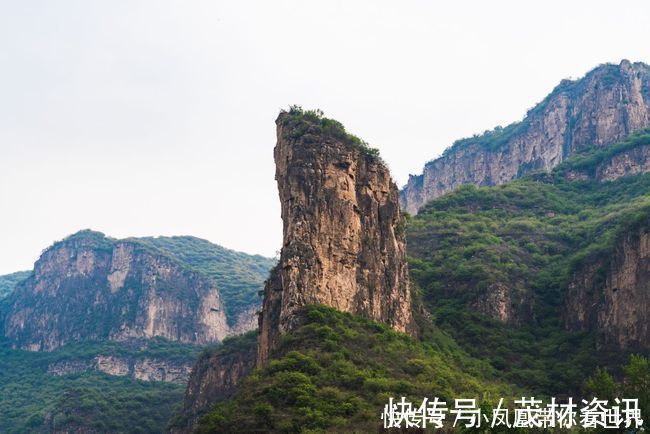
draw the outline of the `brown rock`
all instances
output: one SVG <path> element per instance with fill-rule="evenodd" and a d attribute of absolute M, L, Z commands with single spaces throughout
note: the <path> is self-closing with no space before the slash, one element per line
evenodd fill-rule
<path fill-rule="evenodd" d="M 181 420 L 175 423 L 169 432 L 178 434 L 191 432 L 202 414 L 209 410 L 214 404 L 227 398 L 234 393 L 239 382 L 254 369 L 256 357 L 256 344 L 255 337 L 250 334 L 236 338 L 239 342 L 234 345 L 224 343 L 224 347 L 219 348 L 211 354 L 204 354 L 193 367 L 186 392 Z"/>
<path fill-rule="evenodd" d="M 43 350 L 50 351 L 70 342 L 82 340 L 104 340 L 124 341 L 133 338 L 163 337 L 172 341 L 197 344 L 204 344 L 221 341 L 226 335 L 228 328 L 219 292 L 212 280 L 183 266 L 167 257 L 159 255 L 134 241 L 109 239 L 97 232 L 83 231 L 47 249 L 36 263 L 33 275 L 19 285 L 12 296 L 13 300 L 4 322 L 4 333 L 12 342 L 14 347 L 35 351 Z"/>
<path fill-rule="evenodd" d="M 263 309 L 259 319 L 260 330 L 256 345 L 239 345 L 230 350 L 227 345 L 210 356 L 202 358 L 194 367 L 186 394 L 182 421 L 171 429 L 171 433 L 186 433 L 191 431 L 201 413 L 232 394 L 239 382 L 256 366 L 264 366 L 282 334 L 290 331 L 299 322 L 297 310 L 306 304 L 322 304 L 383 322 L 402 332 L 413 332 L 414 324 L 411 312 L 410 291 L 402 217 L 398 202 L 398 191 L 382 161 L 356 139 L 346 134 L 339 123 L 293 110 L 277 118 L 277 144 L 275 148 L 276 174 L 282 209 L 284 242 L 279 263 L 272 271 L 264 290 Z"/>
<path fill-rule="evenodd" d="M 592 145 L 605 146 L 615 142 L 634 132 L 650 125 L 650 66 L 640 63 L 633 63 L 625 60 L 619 65 L 601 65 L 577 81 L 564 80 L 546 99 L 530 111 L 522 123 L 511 129 L 499 145 L 496 133 L 490 142 L 498 144 L 494 147 L 478 144 L 478 138 L 465 140 L 462 146 L 453 147 L 439 158 L 426 164 L 422 175 L 412 176 L 401 193 L 401 206 L 413 215 L 427 202 L 464 184 L 473 184 L 479 186 L 494 186 L 513 180 L 532 170 L 542 170 L 549 171 L 578 150 Z"/>
<path fill-rule="evenodd" d="M 397 331 L 407 332 L 412 330 L 409 281 L 402 218 L 398 202 L 398 191 L 381 159 L 369 152 L 340 130 L 327 130 L 327 124 L 293 111 L 280 114 L 277 120 L 277 144 L 275 148 L 276 175 L 281 203 L 284 241 L 280 261 L 266 285 L 259 339 L 258 364 L 264 364 L 280 335 L 293 328 L 296 310 L 307 304 L 322 304 L 389 324 Z"/>
<path fill-rule="evenodd" d="M 621 177 L 634 175 L 644 173 L 650 171 L 650 146 L 643 146 L 619 153 L 599 165 L 596 171 L 596 178 L 601 181 L 612 181 Z"/>
<path fill-rule="evenodd" d="M 629 231 L 618 243 L 609 258 L 590 263 L 574 275 L 567 292 L 563 316 L 564 325 L 569 329 L 588 331 L 595 331 L 597 335 L 597 344 L 600 349 L 617 349 L 635 351 L 647 351 L 650 347 L 650 269 L 650 233 L 644 228 Z"/>
<path fill-rule="evenodd" d="M 143 357 L 125 357 L 105 355 L 98 355 L 91 359 L 69 360 L 49 364 L 47 370 L 48 374 L 55 376 L 71 375 L 89 371 L 99 371 L 114 376 L 125 376 L 144 381 L 157 381 L 187 385 L 192 367 L 190 362 L 179 362 L 159 358 Z"/>

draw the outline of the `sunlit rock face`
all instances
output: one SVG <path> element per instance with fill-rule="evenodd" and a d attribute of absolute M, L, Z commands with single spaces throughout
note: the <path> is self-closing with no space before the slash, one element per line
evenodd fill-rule
<path fill-rule="evenodd" d="M 14 347 L 34 351 L 53 350 L 69 342 L 91 339 L 121 341 L 133 338 L 163 337 L 172 341 L 196 344 L 206 344 L 222 340 L 228 332 L 228 326 L 218 290 L 213 281 L 134 241 L 109 239 L 97 232 L 83 231 L 57 243 L 45 251 L 35 265 L 33 275 L 19 285 L 11 296 L 10 307 L 4 319 L 4 333 L 13 343 Z"/>
<path fill-rule="evenodd" d="M 394 329 L 403 332 L 412 331 L 410 291 L 402 217 L 398 201 L 398 191 L 387 168 L 378 156 L 347 140 L 344 135 L 329 134 L 318 122 L 290 113 L 282 113 L 277 120 L 277 143 L 274 152 L 283 223 L 283 245 L 279 264 L 273 271 L 265 288 L 258 354 L 258 364 L 264 364 L 280 335 L 295 327 L 295 311 L 306 304 L 322 304 L 389 324 Z"/>
<path fill-rule="evenodd" d="M 517 178 L 533 170 L 550 170 L 581 149 L 592 145 L 607 146 L 625 137 L 633 132 L 650 126 L 650 67 L 642 63 L 633 63 L 625 60 L 618 65 L 600 65 L 578 81 L 564 80 L 551 94 L 529 112 L 523 122 L 509 129 L 493 132 L 491 137 L 483 136 L 464 140 L 461 145 L 455 146 L 440 157 L 426 164 L 421 175 L 411 176 L 400 197 L 402 207 L 412 214 L 417 213 L 420 207 L 430 200 L 449 192 L 464 184 L 483 186 L 499 185 Z M 647 170 L 647 164 L 644 158 L 641 163 L 632 162 L 626 170 L 624 161 L 616 162 L 611 170 L 604 168 L 601 177 L 606 180 L 619 176 L 621 171 Z"/>
<path fill-rule="evenodd" d="M 598 348 L 605 350 L 623 350 L 647 352 L 650 348 L 650 268 L 650 222 L 646 222 L 626 232 L 618 241 L 615 248 L 610 256 L 588 264 L 574 274 L 567 293 L 563 316 L 565 326 L 570 329 L 596 332 Z"/>
<path fill-rule="evenodd" d="M 190 362 L 181 362 L 159 358 L 143 357 L 123 357 L 98 355 L 91 359 L 68 360 L 49 364 L 47 368 L 48 375 L 61 376 L 81 373 L 89 371 L 98 371 L 115 376 L 124 376 L 144 381 L 159 381 L 185 385 L 189 380 L 192 367 Z"/>

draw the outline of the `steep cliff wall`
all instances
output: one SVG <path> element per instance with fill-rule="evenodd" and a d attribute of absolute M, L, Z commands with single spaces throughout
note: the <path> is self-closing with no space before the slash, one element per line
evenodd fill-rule
<path fill-rule="evenodd" d="M 590 305 L 599 306 L 601 290 L 595 291 L 593 279 L 604 275 L 604 261 L 609 259 L 616 239 L 624 232 L 632 231 L 638 218 L 649 214 L 650 173 L 641 174 L 650 146 L 650 132 L 643 130 L 605 148 L 589 148 L 571 157 L 549 174 L 541 173 L 495 187 L 478 188 L 472 185 L 465 185 L 453 192 L 430 202 L 420 210 L 419 214 L 409 220 L 408 240 L 411 271 L 425 294 L 439 306 L 462 303 L 472 312 L 477 311 L 494 319 L 517 326 L 538 325 L 552 318 L 559 320 L 560 305 L 572 281 L 572 290 L 581 292 L 570 311 L 581 317 L 591 312 Z M 572 274 L 584 263 L 585 267 L 577 278 Z M 588 293 L 596 297 L 590 303 L 586 302 Z M 591 323 L 585 319 L 578 322 Z"/>
<path fill-rule="evenodd" d="M 649 144 L 620 152 L 605 159 L 592 169 L 573 169 L 565 171 L 564 175 L 569 180 L 581 180 L 594 179 L 601 182 L 613 181 L 622 177 L 646 173 L 650 171 L 650 142 Z"/>
<path fill-rule="evenodd" d="M 590 72 L 583 78 L 576 81 L 564 80 L 546 99 L 531 110 L 522 122 L 475 137 L 458 141 L 439 158 L 426 164 L 422 175 L 411 176 L 400 197 L 402 207 L 414 215 L 427 202 L 464 184 L 483 186 L 499 185 L 517 178 L 534 169 L 550 170 L 578 150 L 592 145 L 605 146 L 650 125 L 650 66 L 643 64 L 624 61 L 619 65 L 601 65 Z"/>
<path fill-rule="evenodd" d="M 34 351 L 55 349 L 69 342 L 92 339 L 121 341 L 131 338 L 151 338 L 157 336 L 186 343 L 203 344 L 222 340 L 228 332 L 225 315 L 218 290 L 212 280 L 185 267 L 181 264 L 134 241 L 109 239 L 96 232 L 83 231 L 47 249 L 36 263 L 33 275 L 19 285 L 11 296 L 9 308 L 4 321 L 4 334 L 11 339 L 15 347 Z"/>
<path fill-rule="evenodd" d="M 597 335 L 597 344 L 600 349 L 613 350 L 646 351 L 650 350 L 650 271 L 650 219 L 628 231 L 621 237 L 609 258 L 590 262 L 574 275 L 567 292 L 563 317 L 565 325 L 568 329 L 595 331 Z"/>
<path fill-rule="evenodd" d="M 255 368 L 257 345 L 257 333 L 251 332 L 244 335 L 229 339 L 220 347 L 210 352 L 204 352 L 193 367 L 186 391 L 182 415 L 172 428 L 171 433 L 190 433 L 201 415 L 212 408 L 216 403 L 230 397 L 235 391 L 240 381 Z"/>
<path fill-rule="evenodd" d="M 60 376 L 75 374 L 94 370 L 115 376 L 125 376 L 144 381 L 159 381 L 185 385 L 189 381 L 192 366 L 191 362 L 176 362 L 165 358 L 133 357 L 105 356 L 99 355 L 91 359 L 66 360 L 49 364 L 46 371 L 51 375 Z"/>
<path fill-rule="evenodd" d="M 386 167 L 373 149 L 369 149 L 357 138 L 348 134 L 338 122 L 323 118 L 320 114 L 293 109 L 280 115 L 277 120 L 277 143 L 274 152 L 283 223 L 283 244 L 280 261 L 266 285 L 260 327 L 258 363 L 263 364 L 280 335 L 294 327 L 294 311 L 307 304 L 324 304 L 346 312 L 362 315 L 391 325 L 394 329 L 404 332 L 411 330 L 410 286 L 406 259 L 403 223 L 398 202 L 398 191 Z"/>

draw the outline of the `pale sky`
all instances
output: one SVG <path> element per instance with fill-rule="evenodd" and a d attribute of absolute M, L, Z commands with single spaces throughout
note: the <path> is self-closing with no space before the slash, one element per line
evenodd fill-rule
<path fill-rule="evenodd" d="M 282 232 L 272 153 L 275 142 L 275 119 L 280 109 L 292 104 L 321 109 L 381 151 L 399 186 L 456 139 L 518 120 L 563 78 L 578 77 L 602 62 L 650 61 L 650 2 L 640 1 L 304 1 L 42 0 L 0 0 L 0 274 L 31 268 L 43 248 L 75 231 L 89 227 L 115 237 L 190 234 L 242 251 L 273 256 L 280 247 Z"/>

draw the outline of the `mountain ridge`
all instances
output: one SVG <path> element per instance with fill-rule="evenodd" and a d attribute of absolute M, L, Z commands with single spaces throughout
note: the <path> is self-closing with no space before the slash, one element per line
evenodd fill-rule
<path fill-rule="evenodd" d="M 578 150 L 592 145 L 605 146 L 623 138 L 633 132 L 650 126 L 650 66 L 640 62 L 632 63 L 624 59 L 619 65 L 603 64 L 588 72 L 583 78 L 576 80 L 563 80 L 545 99 L 530 110 L 522 121 L 469 138 L 458 140 L 439 157 L 427 163 L 421 175 L 411 175 L 406 185 L 401 191 L 400 198 L 402 207 L 412 214 L 416 214 L 425 203 L 464 184 L 483 186 L 499 185 L 518 178 L 531 171 L 542 169 L 548 172 Z"/>
<path fill-rule="evenodd" d="M 274 260 L 236 252 L 197 238 L 188 236 L 172 237 L 114 239 L 96 231 L 82 230 L 46 248 L 35 265 L 34 271 L 3 301 L 4 334 L 14 339 L 17 345 L 38 349 L 53 349 L 69 341 L 100 338 L 121 339 L 131 337 L 163 336 L 169 339 L 201 344 L 220 340 L 231 332 L 243 332 L 255 326 L 256 310 L 260 303 L 257 294 Z M 232 317 L 228 325 L 217 280 L 229 284 L 231 292 L 242 296 L 242 301 L 232 297 L 228 300 L 239 303 L 229 307 Z M 193 318 L 202 324 L 198 329 L 213 330 L 203 337 L 195 338 L 186 321 Z M 98 335 L 83 332 L 88 321 L 99 324 L 91 329 L 105 330 Z M 39 344 L 22 342 L 29 336 L 37 337 L 40 333 Z M 85 314 L 86 309 L 109 309 L 103 313 Z M 76 312 L 62 313 L 78 303 L 84 304 Z M 167 322 L 175 315 L 177 311 L 177 326 Z M 84 303 L 84 297 L 99 297 L 93 302 Z M 109 304 L 96 302 L 103 299 L 112 300 Z M 42 326 L 35 328 L 34 321 L 42 321 Z M 123 304 L 120 297 L 131 300 L 128 304 Z M 178 291 L 186 291 L 177 301 Z"/>

